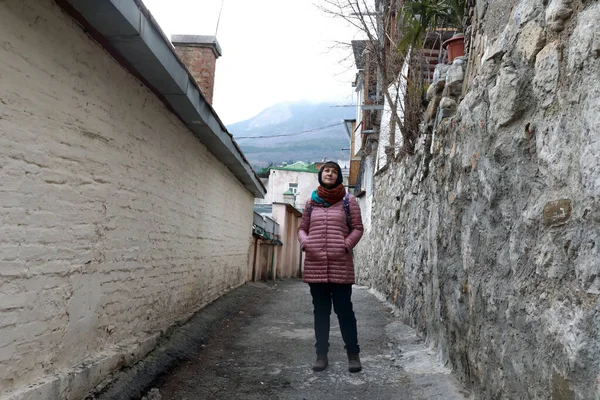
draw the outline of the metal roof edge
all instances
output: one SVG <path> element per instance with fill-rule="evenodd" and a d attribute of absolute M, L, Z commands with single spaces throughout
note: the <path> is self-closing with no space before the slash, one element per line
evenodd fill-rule
<path fill-rule="evenodd" d="M 352 124 L 356 122 L 356 119 L 344 119 L 344 126 L 347 133 L 349 139 L 352 140 Z"/>
<path fill-rule="evenodd" d="M 87 34 L 95 40 L 103 47 L 125 68 L 144 83 L 198 138 L 237 178 L 251 194 L 262 199 L 267 191 L 243 153 L 211 105 L 205 99 L 192 75 L 176 53 L 174 48 L 141 0 L 55 0 L 57 4 L 81 24 Z"/>
<path fill-rule="evenodd" d="M 294 206 L 288 203 L 280 202 L 273 202 L 272 204 L 284 205 L 285 206 L 287 211 L 294 214 L 295 216 L 300 217 L 302 216 L 302 212 Z"/>
<path fill-rule="evenodd" d="M 272 167 L 268 169 L 271 170 L 287 171 L 294 172 L 302 172 L 309 173 L 318 174 L 319 171 L 317 170 L 315 171 L 307 170 L 299 168 L 294 168 L 276 167 Z"/>

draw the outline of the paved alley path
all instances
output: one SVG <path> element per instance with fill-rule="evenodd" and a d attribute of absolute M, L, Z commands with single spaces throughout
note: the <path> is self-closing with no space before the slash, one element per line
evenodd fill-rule
<path fill-rule="evenodd" d="M 249 283 L 225 295 L 196 314 L 185 324 L 172 330 L 144 360 L 117 374 L 112 382 L 87 398 L 97 400 L 126 400 L 143 398 L 147 400 L 279 399 L 304 400 L 330 399 L 341 400 L 353 399 L 442 400 L 465 400 L 466 396 L 448 370 L 440 365 L 434 352 L 428 350 L 412 329 L 399 322 L 390 306 L 380 301 L 366 289 L 354 286 L 353 301 L 358 323 L 359 342 L 361 346 L 362 372 L 350 374 L 337 320 L 333 311 L 330 341 L 329 366 L 324 372 L 313 372 L 310 367 L 315 359 L 311 299 L 307 285 L 296 279 L 272 283 Z"/>
<path fill-rule="evenodd" d="M 202 350 L 190 356 L 188 361 L 180 365 L 169 374 L 153 383 L 152 387 L 157 388 L 162 400 L 209 399 L 412 399 L 426 400 L 437 399 L 451 400 L 464 398 L 449 371 L 439 365 L 434 354 L 430 354 L 411 329 L 398 322 L 389 306 L 381 302 L 365 288 L 354 287 L 353 300 L 357 317 L 363 369 L 360 373 L 350 375 L 337 320 L 333 312 L 329 367 L 323 372 L 314 372 L 309 368 L 314 360 L 314 340 L 312 326 L 312 307 L 307 285 L 299 281 L 291 280 L 270 284 L 249 284 L 237 291 L 245 290 L 246 299 L 215 328 L 216 333 L 202 344 Z M 156 389 L 146 398 L 157 398 Z"/>

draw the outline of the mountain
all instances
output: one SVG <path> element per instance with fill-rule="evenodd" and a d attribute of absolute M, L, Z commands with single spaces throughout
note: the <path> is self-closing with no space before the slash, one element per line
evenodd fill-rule
<path fill-rule="evenodd" d="M 309 162 L 320 161 L 326 158 L 332 160 L 349 158 L 349 149 L 349 140 L 343 123 L 343 119 L 350 119 L 355 117 L 355 107 L 339 107 L 340 103 L 315 103 L 303 101 L 279 103 L 264 110 L 254 117 L 244 121 L 229 125 L 228 130 L 234 137 L 253 167 L 266 167 L 270 162 L 279 163 L 285 161 L 302 161 Z"/>

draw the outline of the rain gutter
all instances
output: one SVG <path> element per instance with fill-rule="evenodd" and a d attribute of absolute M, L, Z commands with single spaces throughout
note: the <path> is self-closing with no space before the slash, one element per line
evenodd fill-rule
<path fill-rule="evenodd" d="M 266 193 L 265 188 L 241 150 L 212 107 L 205 99 L 192 75 L 177 55 L 173 46 L 150 13 L 140 0 L 55 0 L 57 4 L 78 22 L 87 34 L 108 51 L 119 63 L 148 87 L 198 138 L 216 158 L 228 168 L 254 197 L 263 198 Z"/>

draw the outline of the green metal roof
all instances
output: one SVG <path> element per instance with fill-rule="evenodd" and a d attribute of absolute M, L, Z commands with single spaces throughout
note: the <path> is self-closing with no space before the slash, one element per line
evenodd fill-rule
<path fill-rule="evenodd" d="M 310 164 L 300 161 L 299 161 L 292 164 L 284 166 L 274 166 L 269 168 L 269 169 L 274 170 L 280 170 L 300 172 L 319 173 L 318 169 L 315 168 L 314 164 Z"/>
<path fill-rule="evenodd" d="M 282 194 L 284 195 L 294 195 L 294 193 L 290 190 L 289 189 Z"/>

